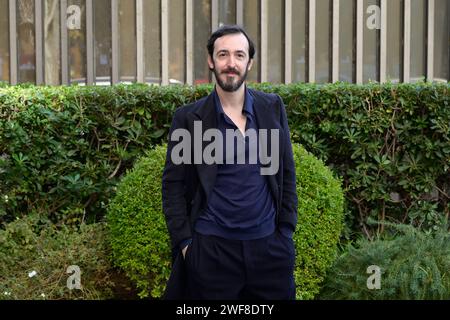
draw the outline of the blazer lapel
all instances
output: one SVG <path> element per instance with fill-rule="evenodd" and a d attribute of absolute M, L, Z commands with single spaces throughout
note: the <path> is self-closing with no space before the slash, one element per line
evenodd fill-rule
<path fill-rule="evenodd" d="M 266 102 L 259 98 L 259 95 L 253 93 L 254 101 L 254 110 L 257 123 L 259 129 L 264 129 L 268 130 L 267 145 L 263 143 L 259 142 L 259 147 L 265 155 L 272 155 L 270 133 L 271 129 L 279 129 L 279 152 L 280 157 L 279 162 L 279 169 L 281 169 L 282 152 L 283 148 L 282 141 L 283 131 L 280 126 L 276 123 L 274 115 L 275 113 L 274 106 L 266 104 Z M 277 174 L 275 175 L 268 175 L 267 177 L 270 188 L 278 207 L 280 197 L 279 193 L 280 191 L 280 187 L 277 178 L 281 175 Z M 261 166 L 269 168 L 270 164 Z M 278 119 L 280 118 L 278 114 Z"/>
<path fill-rule="evenodd" d="M 217 128 L 217 115 L 214 103 L 214 99 L 212 93 L 204 100 L 197 101 L 198 107 L 195 112 L 190 114 L 191 118 L 189 122 L 192 126 L 189 131 L 192 133 L 194 132 L 194 121 L 200 121 L 202 126 L 201 138 L 194 137 L 194 141 L 198 141 L 201 139 L 202 143 L 201 142 L 202 147 L 200 156 L 202 159 L 201 164 L 195 164 L 201 184 L 205 192 L 207 200 L 215 184 L 217 173 L 217 164 L 208 165 L 203 162 L 203 151 L 210 142 L 203 141 L 203 133 L 209 129 Z M 195 152 L 193 147 L 193 152 Z"/>

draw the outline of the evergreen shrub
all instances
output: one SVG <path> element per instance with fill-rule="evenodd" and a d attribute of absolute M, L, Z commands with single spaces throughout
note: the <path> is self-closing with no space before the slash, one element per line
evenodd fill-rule
<path fill-rule="evenodd" d="M 100 223 L 76 227 L 62 226 L 57 227 L 45 217 L 35 214 L 31 214 L 6 224 L 0 232 L 0 300 L 100 300 L 113 298 L 114 284 L 111 278 L 111 274 L 113 270 L 110 260 L 110 251 L 107 240 L 107 231 L 104 223 Z M 81 288 L 73 287 L 78 283 L 70 276 L 76 276 L 75 271 L 71 266 L 78 266 Z"/>
<path fill-rule="evenodd" d="M 450 234 L 444 227 L 434 233 L 420 231 L 408 225 L 394 226 L 400 233 L 385 239 L 379 238 L 373 241 L 362 238 L 355 244 L 349 244 L 335 262 L 327 276 L 320 294 L 320 299 L 387 300 L 450 300 L 450 294 Z"/>

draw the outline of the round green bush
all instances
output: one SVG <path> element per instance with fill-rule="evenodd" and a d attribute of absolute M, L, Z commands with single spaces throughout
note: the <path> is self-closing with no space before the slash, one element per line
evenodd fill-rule
<path fill-rule="evenodd" d="M 139 291 L 139 297 L 144 298 L 150 296 L 159 297 L 164 293 L 165 283 L 170 274 L 171 255 L 169 238 L 162 209 L 161 183 L 165 160 L 166 146 L 158 146 L 136 162 L 134 168 L 128 172 L 118 185 L 116 195 L 111 202 L 107 212 L 107 223 L 110 233 L 109 237 L 112 251 L 112 257 L 114 265 L 122 269 L 125 273 L 136 285 Z"/>
<path fill-rule="evenodd" d="M 344 207 L 344 196 L 340 181 L 334 177 L 330 169 L 314 156 L 306 151 L 303 147 L 297 144 L 293 144 L 293 149 L 296 172 L 298 203 L 298 221 L 294 239 L 296 250 L 296 264 L 294 273 L 297 290 L 297 298 L 303 300 L 312 299 L 319 293 L 321 284 L 325 277 L 336 256 L 339 239 L 343 227 Z"/>
<path fill-rule="evenodd" d="M 161 195 L 161 183 L 166 153 L 165 144 L 150 151 L 136 163 L 132 171 L 128 172 L 118 186 L 117 193 L 110 205 L 107 216 L 114 264 L 124 270 L 131 280 L 135 282 L 142 298 L 150 296 L 158 299 L 163 294 L 166 282 L 169 276 L 171 259 L 169 238 L 162 210 Z M 343 193 L 339 182 L 325 165 L 298 145 L 293 144 L 293 149 L 296 166 L 297 192 L 299 200 L 297 229 L 294 238 L 297 253 L 295 275 L 298 299 L 312 299 L 319 291 L 327 270 L 334 260 L 343 220 Z"/>

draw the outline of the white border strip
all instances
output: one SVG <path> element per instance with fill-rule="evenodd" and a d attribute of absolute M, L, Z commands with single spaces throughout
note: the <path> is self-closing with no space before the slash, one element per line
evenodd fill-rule
<path fill-rule="evenodd" d="M 219 0 L 211 0 L 211 28 L 212 33 L 218 29 L 219 27 Z"/>
<path fill-rule="evenodd" d="M 339 41 L 340 41 L 339 37 L 340 25 L 340 0 L 333 0 L 333 16 L 332 39 L 332 83 L 339 81 Z"/>
<path fill-rule="evenodd" d="M 244 25 L 244 0 L 236 0 L 236 24 L 242 26 Z"/>
<path fill-rule="evenodd" d="M 379 71 L 380 83 L 386 82 L 387 60 L 387 31 L 388 33 L 387 26 L 387 0 L 381 0 L 381 19 L 380 42 L 380 62 Z"/>
<path fill-rule="evenodd" d="M 95 76 L 94 65 L 95 61 L 94 52 L 94 29 L 93 6 L 93 0 L 86 0 L 86 48 L 87 70 L 87 80 L 86 85 L 93 85 L 95 81 Z"/>
<path fill-rule="evenodd" d="M 137 82 L 141 83 L 145 83 L 144 75 L 145 73 L 145 67 L 144 44 L 144 4 L 143 0 L 136 0 L 136 51 L 137 49 L 136 56 Z"/>
<path fill-rule="evenodd" d="M 308 48 L 309 46 L 309 51 L 308 72 L 309 70 L 308 79 L 308 83 L 313 83 L 317 80 L 315 79 L 316 75 L 315 71 L 316 65 L 316 35 L 315 31 L 316 25 L 316 5 L 315 0 L 309 0 L 309 43 Z"/>
<path fill-rule="evenodd" d="M 186 0 L 186 84 L 193 85 L 194 81 L 194 20 L 194 9 L 193 0 Z"/>
<path fill-rule="evenodd" d="M 428 7 L 427 12 L 428 10 L 427 27 L 427 81 L 433 81 L 434 75 L 434 36 L 435 14 L 435 0 L 428 0 Z"/>
<path fill-rule="evenodd" d="M 363 84 L 363 44 L 364 22 L 364 4 L 363 0 L 356 0 L 356 84 Z"/>
<path fill-rule="evenodd" d="M 120 82 L 120 57 L 119 50 L 120 52 L 119 45 L 119 0 L 112 0 L 111 5 L 111 30 L 112 36 L 111 34 L 112 48 L 112 73 L 111 80 L 112 84 L 116 84 Z"/>
<path fill-rule="evenodd" d="M 35 56 L 36 60 L 36 85 L 41 85 L 45 83 L 44 74 L 44 58 L 43 23 L 44 19 L 43 14 L 43 4 L 42 0 L 35 0 L 35 46 L 36 52 Z"/>
<path fill-rule="evenodd" d="M 161 52 L 162 74 L 162 85 L 169 85 L 169 5 L 168 0 L 161 0 Z"/>
<path fill-rule="evenodd" d="M 16 85 L 18 81 L 18 77 L 17 44 L 17 15 L 16 0 L 9 0 L 9 29 L 10 51 L 10 85 Z"/>
<path fill-rule="evenodd" d="M 403 50 L 403 82 L 408 83 L 410 82 L 411 52 L 411 0 L 404 0 L 404 28 L 403 41 L 404 45 Z"/>
<path fill-rule="evenodd" d="M 292 0 L 285 0 L 285 76 L 284 74 L 285 79 L 285 83 L 288 84 L 292 82 L 292 43 L 293 39 L 292 36 L 292 19 L 293 15 L 292 10 Z"/>
<path fill-rule="evenodd" d="M 61 85 L 68 85 L 70 81 L 69 76 L 69 67 L 68 44 L 68 40 L 67 17 L 67 0 L 60 0 L 60 19 L 61 53 Z"/>
<path fill-rule="evenodd" d="M 268 4 L 267 0 L 261 0 L 261 58 L 260 62 L 261 73 L 260 77 L 262 82 L 268 82 Z"/>

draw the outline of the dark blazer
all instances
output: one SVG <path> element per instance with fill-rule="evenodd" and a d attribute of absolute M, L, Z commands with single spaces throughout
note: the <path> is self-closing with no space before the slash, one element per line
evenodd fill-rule
<path fill-rule="evenodd" d="M 194 154 L 193 143 L 191 153 L 192 161 L 188 164 L 175 165 L 170 158 L 173 147 L 179 142 L 173 142 L 169 139 L 165 167 L 162 180 L 162 195 L 163 209 L 171 241 L 173 265 L 171 277 L 168 282 L 165 297 L 169 299 L 183 299 L 184 281 L 184 262 L 179 245 L 182 240 L 192 237 L 193 228 L 196 220 L 207 203 L 210 194 L 214 186 L 217 172 L 217 165 L 194 164 L 193 158 Z M 276 209 L 277 226 L 281 221 L 291 226 L 294 231 L 297 221 L 297 210 L 296 177 L 290 135 L 285 108 L 281 99 L 278 95 L 264 93 L 256 90 L 248 89 L 254 100 L 254 112 L 259 129 L 279 129 L 279 169 L 275 175 L 268 176 L 269 187 L 273 196 Z M 192 104 L 186 105 L 176 110 L 169 134 L 170 138 L 175 129 L 186 129 L 194 138 L 194 121 L 202 121 L 202 131 L 217 127 L 217 115 L 213 95 L 209 95 Z M 260 144 L 260 148 L 268 148 L 267 154 L 271 155 L 270 137 L 267 146 Z M 203 142 L 203 149 L 212 142 Z"/>

